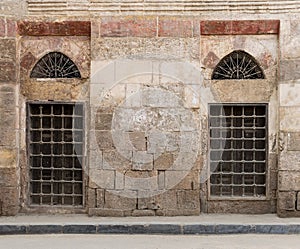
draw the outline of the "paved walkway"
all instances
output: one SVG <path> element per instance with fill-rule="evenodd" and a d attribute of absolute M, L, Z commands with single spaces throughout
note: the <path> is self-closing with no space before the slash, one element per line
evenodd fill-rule
<path fill-rule="evenodd" d="M 300 218 L 279 218 L 275 215 L 244 215 L 228 214 L 224 215 L 216 214 L 207 215 L 180 217 L 89 217 L 85 215 L 20 215 L 13 217 L 0 217 L 0 234 L 70 234 L 74 233 L 79 234 L 300 234 Z"/>
<path fill-rule="evenodd" d="M 68 234 L 50 235 L 16 235 L 0 236 L 0 249 L 78 249 L 163 249 L 258 249 L 299 249 L 300 239 L 300 235 L 261 235 L 253 234 L 231 235 L 102 235 L 80 234 L 72 235 Z"/>

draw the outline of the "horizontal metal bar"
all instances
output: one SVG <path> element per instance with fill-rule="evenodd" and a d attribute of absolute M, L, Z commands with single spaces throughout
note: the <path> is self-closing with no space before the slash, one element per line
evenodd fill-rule
<path fill-rule="evenodd" d="M 244 184 L 246 183 L 241 184 L 225 183 L 211 183 L 211 186 L 229 187 L 266 187 L 266 184 L 254 184 L 256 183 L 248 184 Z"/>
<path fill-rule="evenodd" d="M 235 172 L 225 172 L 221 171 L 223 172 L 211 172 L 211 175 L 226 175 L 230 176 L 232 175 L 245 176 L 243 175 L 250 176 L 264 176 L 266 175 L 265 171 L 264 173 L 251 172 L 252 173 L 248 172 L 243 172 L 239 173 Z"/>

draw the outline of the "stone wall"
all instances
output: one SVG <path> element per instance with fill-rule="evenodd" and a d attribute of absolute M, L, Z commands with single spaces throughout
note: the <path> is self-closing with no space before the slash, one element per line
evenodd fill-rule
<path fill-rule="evenodd" d="M 76 212 L 72 210 L 59 210 L 44 208 L 33 208 L 28 205 L 28 171 L 26 141 L 26 113 L 25 106 L 27 101 L 78 101 L 86 103 L 86 119 L 85 208 L 80 211 L 93 215 L 113 216 L 168 215 L 196 215 L 201 212 L 216 213 L 269 213 L 276 212 L 283 217 L 300 215 L 300 108 L 299 95 L 300 41 L 299 37 L 300 23 L 293 14 L 279 14 L 299 11 L 299 1 L 287 2 L 284 9 L 275 5 L 286 1 L 269 2 L 258 7 L 251 2 L 227 1 L 218 12 L 213 10 L 211 1 L 206 1 L 205 7 L 201 1 L 190 7 L 185 3 L 179 7 L 172 1 L 166 6 L 159 4 L 150 6 L 147 1 L 142 6 L 134 1 L 130 4 L 114 3 L 110 9 L 104 8 L 101 1 L 54 1 L 56 9 L 48 1 L 27 1 L 29 8 L 25 8 L 25 1 L 6 1 L 1 7 L 0 30 L 0 99 L 1 103 L 0 170 L 0 215 L 14 215 L 20 212 Z M 216 102 L 235 103 L 267 103 L 269 107 L 269 130 L 267 197 L 262 200 L 221 200 L 210 198 L 207 187 L 208 136 L 207 104 Z M 231 51 L 240 49 L 247 51 L 255 57 L 267 75 L 266 80 L 246 80 L 240 84 L 230 81 L 211 81 L 211 74 L 217 62 Z M 50 51 L 60 51 L 68 55 L 79 68 L 82 74 L 82 79 L 41 80 L 29 78 L 32 68 L 39 58 Z M 165 13 L 181 15 L 165 17 Z M 122 17 L 102 17 L 106 15 L 117 15 Z M 147 15 L 128 16 L 147 12 Z M 206 21 L 218 19 L 234 21 Z M 272 20 L 280 20 L 280 33 L 278 27 L 278 22 Z"/>
<path fill-rule="evenodd" d="M 91 115 L 90 152 L 89 191 L 90 197 L 89 214 L 108 215 L 192 215 L 199 214 L 200 210 L 199 185 L 201 161 L 201 156 L 199 152 L 200 124 L 199 114 L 201 102 L 197 92 L 202 86 L 202 76 L 199 67 L 199 38 L 193 38 L 192 20 L 176 21 L 165 20 L 160 23 L 161 28 L 157 36 L 156 17 L 123 18 L 125 19 L 111 18 L 104 19 L 100 22 L 94 21 L 92 25 L 92 42 L 91 93 L 90 102 L 92 110 Z"/>
<path fill-rule="evenodd" d="M 29 207 L 29 163 L 28 159 L 26 127 L 27 122 L 26 111 L 26 103 L 36 101 L 47 102 L 47 101 L 70 102 L 77 102 L 84 103 L 87 113 L 89 109 L 90 60 L 90 22 L 81 21 L 49 22 L 32 22 L 23 20 L 18 22 L 18 31 L 19 39 L 18 44 L 19 62 L 20 66 L 19 71 L 19 97 L 20 127 L 20 157 L 19 159 L 21 174 L 20 204 L 22 208 L 22 212 L 58 212 L 55 208 L 52 209 L 40 207 Z M 49 78 L 43 79 L 30 78 L 30 74 L 35 64 L 45 55 L 52 51 L 60 52 L 69 57 L 77 66 L 81 74 L 81 78 L 69 79 L 70 78 L 53 79 Z M 69 209 L 67 209 L 62 212 L 77 212 Z M 87 114 L 85 123 L 89 120 Z M 87 153 L 87 149 L 85 147 L 85 157 Z M 87 172 L 86 167 L 83 172 Z"/>
<path fill-rule="evenodd" d="M 9 18 L 0 18 L 0 48 L 1 52 L 0 57 L 0 102 L 1 100 L 0 113 L 1 118 L 0 121 L 0 181 L 0 215 L 16 215 L 19 209 L 19 192 L 20 182 L 19 177 L 18 146 L 18 133 L 19 129 L 18 118 L 18 100 L 17 96 L 19 87 L 18 84 L 18 74 L 17 51 L 16 26 L 16 22 Z"/>
<path fill-rule="evenodd" d="M 281 22 L 281 28 L 282 32 L 281 39 L 281 56 L 279 81 L 280 103 L 280 135 L 279 139 L 280 147 L 278 189 L 278 214 L 283 217 L 290 216 L 300 216 L 300 160 L 300 96 L 299 98 L 300 90 L 299 82 L 300 77 L 299 73 L 300 63 L 300 52 L 299 48 L 300 42 L 299 36 L 300 28 L 300 22 L 297 20 L 290 20 Z"/>
<path fill-rule="evenodd" d="M 208 135 L 208 122 L 207 107 L 209 103 L 269 103 L 269 143 L 274 145 L 277 131 L 277 91 L 276 82 L 279 21 L 267 21 L 205 22 L 196 18 L 160 17 L 108 17 L 92 21 L 92 41 L 91 84 L 90 88 L 91 120 L 89 170 L 89 214 L 108 215 L 192 215 L 201 212 L 268 213 L 276 211 L 276 184 L 277 178 L 276 146 L 269 149 L 269 166 L 271 170 L 268 176 L 268 197 L 261 200 L 213 200 L 207 195 Z M 211 74 L 218 61 L 233 50 L 245 50 L 254 56 L 262 66 L 266 75 L 266 80 L 246 80 L 242 82 L 224 81 L 211 81 Z"/>

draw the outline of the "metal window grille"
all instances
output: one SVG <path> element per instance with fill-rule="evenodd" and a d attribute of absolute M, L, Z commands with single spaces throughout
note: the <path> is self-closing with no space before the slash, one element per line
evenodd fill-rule
<path fill-rule="evenodd" d="M 31 78 L 81 78 L 81 76 L 80 72 L 78 68 L 72 60 L 62 53 L 60 52 L 50 52 L 41 58 L 36 64 L 32 70 L 31 74 L 30 75 Z"/>
<path fill-rule="evenodd" d="M 244 105 L 212 104 L 209 106 L 210 138 L 210 168 L 211 172 L 210 181 L 210 195 L 222 197 L 260 197 L 266 195 L 267 145 L 267 106 L 263 104 L 255 105 Z"/>
<path fill-rule="evenodd" d="M 27 105 L 28 119 L 28 145 L 30 173 L 30 200 L 31 204 L 46 205 L 60 205 L 83 206 L 83 172 L 82 167 L 84 135 L 84 113 L 83 104 L 65 103 L 31 103 Z"/>
<path fill-rule="evenodd" d="M 226 56 L 218 63 L 213 72 L 212 77 L 213 80 L 240 79 L 264 79 L 265 77 L 262 69 L 256 61 L 254 57 L 244 51 L 238 50 L 234 51 Z"/>

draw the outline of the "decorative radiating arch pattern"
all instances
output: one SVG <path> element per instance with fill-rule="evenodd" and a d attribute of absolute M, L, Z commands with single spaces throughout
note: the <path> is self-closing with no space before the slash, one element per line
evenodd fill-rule
<path fill-rule="evenodd" d="M 212 80 L 241 79 L 264 79 L 265 77 L 264 72 L 255 59 L 255 58 L 246 52 L 241 50 L 236 50 L 229 54 L 224 57 L 217 65 L 214 70 L 212 74 Z"/>
<path fill-rule="evenodd" d="M 78 68 L 72 60 L 67 56 L 60 52 L 50 52 L 42 57 L 35 65 L 32 70 L 30 76 L 32 78 L 81 78 L 81 76 L 80 72 Z"/>

